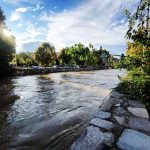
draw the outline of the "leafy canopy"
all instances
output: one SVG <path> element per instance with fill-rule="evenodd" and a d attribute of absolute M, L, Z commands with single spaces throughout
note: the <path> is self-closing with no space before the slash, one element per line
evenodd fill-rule
<path fill-rule="evenodd" d="M 56 55 L 54 46 L 53 46 L 46 42 L 45 42 L 41 44 L 37 49 L 35 53 L 35 60 L 42 66 L 49 66 L 55 64 Z"/>
<path fill-rule="evenodd" d="M 13 58 L 14 57 L 16 44 L 15 43 L 15 37 L 11 35 L 9 36 L 8 36 L 5 34 L 5 30 L 9 30 L 8 29 L 5 24 L 5 15 L 4 15 L 2 10 L 0 7 L 0 65 L 1 71 L 0 75 L 3 76 L 6 74 L 8 74 L 9 70 L 9 63 Z"/>
<path fill-rule="evenodd" d="M 67 47 L 65 48 L 60 51 L 59 56 L 60 61 L 63 65 L 68 64 L 72 64 L 77 65 L 82 67 L 87 66 L 99 66 L 103 64 L 103 63 L 105 64 L 110 57 L 109 51 L 102 49 L 102 47 L 98 50 L 94 48 L 92 44 L 89 44 L 89 46 L 86 46 L 80 43 L 77 44 L 73 45 L 75 46 Z M 105 55 L 105 61 L 104 59 L 103 55 L 104 57 Z"/>
<path fill-rule="evenodd" d="M 138 7 L 136 11 L 132 16 L 131 14 L 127 9 L 125 12 L 129 20 L 129 28 L 127 32 L 126 37 L 133 40 L 134 42 L 138 42 L 146 46 L 150 46 L 150 0 L 140 0 L 139 6 Z"/>

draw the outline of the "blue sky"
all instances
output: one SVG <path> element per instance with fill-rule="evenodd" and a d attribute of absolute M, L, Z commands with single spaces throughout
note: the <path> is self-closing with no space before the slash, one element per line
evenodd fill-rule
<path fill-rule="evenodd" d="M 124 15 L 124 9 L 128 8 L 132 13 L 136 8 L 139 0 L 0 0 L 0 6 L 3 10 L 7 18 L 6 22 L 7 26 L 11 29 L 12 34 L 16 37 L 17 47 L 17 52 L 26 51 L 33 51 L 37 48 L 40 43 L 44 41 L 48 42 L 53 43 L 57 51 L 64 47 L 72 45 L 79 42 L 86 44 L 91 43 L 97 48 L 101 46 L 108 49 L 111 53 L 115 54 L 119 54 L 125 51 L 126 45 L 126 41 L 124 37 L 127 30 L 128 23 L 126 18 Z"/>

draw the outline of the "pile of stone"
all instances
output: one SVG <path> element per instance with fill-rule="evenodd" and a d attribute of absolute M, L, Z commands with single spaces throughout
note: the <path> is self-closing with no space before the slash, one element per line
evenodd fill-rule
<path fill-rule="evenodd" d="M 140 102 L 132 100 L 128 100 L 125 96 L 114 91 L 113 91 L 108 99 L 102 104 L 97 113 L 91 121 L 89 125 L 78 139 L 72 144 L 71 149 L 72 150 L 150 150 L 150 125 L 149 116 L 144 104 Z"/>

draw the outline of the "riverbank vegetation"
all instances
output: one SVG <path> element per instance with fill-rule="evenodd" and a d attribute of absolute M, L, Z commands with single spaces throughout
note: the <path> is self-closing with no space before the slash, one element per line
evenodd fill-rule
<path fill-rule="evenodd" d="M 126 56 L 124 59 L 124 63 L 128 71 L 128 75 L 124 78 L 120 78 L 121 82 L 116 89 L 117 90 L 122 93 L 124 93 L 131 98 L 137 100 L 144 102 L 147 106 L 150 111 L 150 100 L 149 102 L 150 96 L 150 14 L 149 16 L 150 10 L 150 2 L 147 0 L 141 0 L 136 12 L 131 16 L 129 12 L 130 11 L 126 11 L 127 16 L 129 20 L 129 29 L 127 32 L 126 37 L 131 40 L 128 44 L 128 47 L 126 52 Z"/>
<path fill-rule="evenodd" d="M 34 54 L 33 52 L 22 52 L 18 54 L 16 54 L 16 59 L 18 67 L 19 66 L 28 65 L 26 66 L 36 65 L 34 66 L 38 65 L 35 59 Z"/>
<path fill-rule="evenodd" d="M 15 37 L 9 34 L 9 30 L 6 25 L 5 22 L 5 16 L 2 11 L 0 7 L 0 70 L 1 68 L 0 72 L 0 76 L 5 76 L 9 74 L 10 74 L 11 68 L 10 70 L 9 62 L 11 62 L 14 56 L 15 52 Z"/>
<path fill-rule="evenodd" d="M 51 80 L 50 76 L 47 74 L 43 74 L 45 75 L 41 75 L 37 78 L 42 79 Z"/>
<path fill-rule="evenodd" d="M 81 66 L 79 67 L 93 66 L 112 65 L 113 60 L 114 62 L 114 57 L 106 50 L 101 47 L 99 48 L 101 49 L 97 49 L 91 44 L 88 45 L 90 46 L 86 46 L 83 44 L 79 43 L 69 47 L 63 48 L 60 52 L 56 52 L 55 47 L 46 42 L 44 42 L 34 51 L 36 52 L 23 52 L 19 54 L 17 54 L 17 65 L 20 66 L 30 66 L 35 65 L 42 66 L 46 67 L 56 65 L 67 66 L 65 65 L 74 66 Z"/>

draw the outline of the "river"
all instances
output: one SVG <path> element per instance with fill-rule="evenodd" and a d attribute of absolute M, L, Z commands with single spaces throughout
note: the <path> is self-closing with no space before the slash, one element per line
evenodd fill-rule
<path fill-rule="evenodd" d="M 68 150 L 71 143 L 79 136 L 93 116 L 96 112 L 98 108 L 109 94 L 112 88 L 116 87 L 119 82 L 118 75 L 121 76 L 125 75 L 125 71 L 113 70 L 99 70 L 101 71 L 82 72 L 52 73 L 43 78 L 39 75 L 19 77 L 7 78 L 0 80 L 0 149 L 4 150 L 11 149 L 20 150 L 25 149 L 30 150 Z"/>

